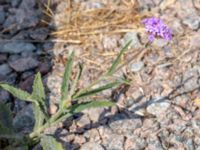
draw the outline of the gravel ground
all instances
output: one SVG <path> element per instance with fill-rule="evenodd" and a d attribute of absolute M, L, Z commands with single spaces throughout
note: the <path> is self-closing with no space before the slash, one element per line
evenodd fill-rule
<path fill-rule="evenodd" d="M 32 90 L 30 85 L 33 83 L 34 75 L 37 71 L 41 71 L 49 95 L 51 110 L 54 111 L 58 102 L 60 85 L 62 81 L 61 77 L 64 70 L 63 61 L 74 48 L 76 58 L 75 65 L 79 62 L 84 63 L 86 69 L 79 86 L 81 87 L 98 77 L 100 73 L 106 69 L 102 64 L 111 62 L 125 42 L 130 39 L 134 41 L 125 57 L 125 60 L 131 58 L 136 52 L 140 53 L 131 62 L 128 66 L 124 67 L 121 72 L 117 72 L 117 76 L 121 76 L 124 72 L 133 83 L 125 90 L 120 88 L 104 92 L 101 96 L 108 97 L 112 97 L 118 102 L 118 107 L 86 110 L 83 114 L 56 127 L 49 128 L 46 132 L 54 134 L 63 144 L 66 150 L 147 150 L 200 150 L 200 111 L 195 100 L 200 98 L 200 6 L 200 0 L 139 0 L 139 14 L 152 14 L 163 19 L 173 31 L 173 39 L 169 42 L 159 39 L 155 40 L 149 47 L 143 48 L 147 41 L 147 36 L 138 29 L 138 30 L 121 34 L 107 35 L 103 35 L 98 45 L 94 45 L 87 49 L 79 44 L 74 44 L 57 42 L 53 42 L 49 36 L 54 25 L 59 26 L 59 21 L 55 19 L 62 16 L 67 2 L 56 0 L 53 2 L 58 4 L 53 24 L 47 25 L 42 22 L 43 16 L 42 9 L 37 5 L 35 0 L 0 0 L 0 82 L 4 82 L 12 84 L 28 91 Z M 5 91 L 0 90 L 0 100 L 8 104 L 11 108 L 15 117 L 14 122 L 17 131 L 26 132 L 30 132 L 34 123 L 31 105 L 22 101 L 17 100 Z M 82 4 L 84 9 L 95 9 L 103 7 L 109 1 L 91 0 L 77 0 L 74 2 Z M 112 52 L 114 55 L 104 57 L 102 54 L 107 54 Z"/>

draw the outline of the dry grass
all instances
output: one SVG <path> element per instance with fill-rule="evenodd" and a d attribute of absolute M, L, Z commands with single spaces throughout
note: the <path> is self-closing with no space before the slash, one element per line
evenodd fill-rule
<path fill-rule="evenodd" d="M 90 42 L 99 41 L 102 35 L 109 34 L 117 34 L 129 32 L 134 31 L 139 28 L 140 20 L 141 16 L 137 13 L 137 3 L 132 0 L 123 0 L 119 2 L 116 1 L 104 4 L 102 8 L 88 9 L 84 9 L 82 5 L 76 3 L 72 0 L 65 0 L 69 3 L 68 7 L 63 10 L 65 15 L 65 19 L 62 17 L 56 17 L 56 11 L 54 15 L 52 8 L 51 10 L 50 6 L 51 2 L 48 0 L 48 2 L 45 6 L 45 14 L 50 17 L 57 22 L 59 22 L 59 26 L 56 27 L 56 31 L 52 33 L 53 36 L 59 39 L 65 40 L 71 43 L 79 44 L 81 43 L 85 45 L 91 45 L 87 42 Z M 92 41 L 90 37 L 92 37 Z"/>

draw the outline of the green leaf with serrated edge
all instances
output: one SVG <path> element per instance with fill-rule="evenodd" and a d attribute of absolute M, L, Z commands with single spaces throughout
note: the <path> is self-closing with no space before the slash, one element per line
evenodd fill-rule
<path fill-rule="evenodd" d="M 110 107 L 115 105 L 115 103 L 107 100 L 98 100 L 99 101 L 84 102 L 86 103 L 77 104 L 73 105 L 70 109 L 70 111 L 72 114 L 81 112 L 82 111 L 86 109 L 94 108 L 103 107 Z"/>
<path fill-rule="evenodd" d="M 0 84 L 0 87 L 9 92 L 14 96 L 21 100 L 32 102 L 36 102 L 32 99 L 31 100 L 31 95 L 25 91 L 22 90 L 14 87 L 7 84 Z"/>
<path fill-rule="evenodd" d="M 69 94 L 70 97 L 73 95 L 76 89 L 77 84 L 80 79 L 83 69 L 83 67 L 80 63 L 79 65 L 79 69 L 77 74 L 76 75 L 75 79 L 73 80 L 71 88 Z"/>
<path fill-rule="evenodd" d="M 44 88 L 41 77 L 40 73 L 37 73 L 34 80 L 33 87 L 33 91 L 31 96 L 33 100 L 34 99 L 38 101 L 38 104 L 33 104 L 33 108 L 35 119 L 34 131 L 36 130 L 43 124 L 44 120 L 44 114 L 46 110 L 47 112 L 47 109 L 45 103 L 45 95 Z"/>
<path fill-rule="evenodd" d="M 115 71 L 117 67 L 120 62 L 122 55 L 125 51 L 126 49 L 127 51 L 128 46 L 131 44 L 132 40 L 130 40 L 121 50 L 118 56 L 114 62 L 113 63 L 111 67 L 107 73 L 106 75 L 112 75 L 114 71 Z"/>
<path fill-rule="evenodd" d="M 45 117 L 46 116 L 47 118 L 47 107 L 45 101 L 45 92 L 44 87 L 42 81 L 41 74 L 39 73 L 37 73 L 34 80 L 33 87 L 33 91 L 31 97 L 33 99 L 37 100 L 38 102 L 38 104 L 33 104 L 33 108 L 35 119 L 34 131 L 36 130 L 43 125 Z"/>
<path fill-rule="evenodd" d="M 44 136 L 41 138 L 41 142 L 40 143 L 43 149 L 44 150 L 64 150 L 64 149 L 61 144 L 62 143 L 57 142 L 55 138 L 51 136 Z"/>
<path fill-rule="evenodd" d="M 63 107 L 63 101 L 66 100 L 67 96 L 68 96 L 69 82 L 72 70 L 73 60 L 74 56 L 74 52 L 71 53 L 73 54 L 71 54 L 67 63 L 65 67 L 65 72 L 64 72 L 62 84 L 61 89 L 61 99 L 60 106 Z"/>
<path fill-rule="evenodd" d="M 38 105 L 34 103 L 33 105 L 33 109 L 35 120 L 34 129 L 33 130 L 35 131 L 43 125 L 45 117 L 44 114 Z"/>
<path fill-rule="evenodd" d="M 110 83 L 109 83 L 105 85 L 98 88 L 94 89 L 90 91 L 84 92 L 86 93 L 81 93 L 81 94 L 74 97 L 72 98 L 75 99 L 79 99 L 85 97 L 91 96 L 103 91 L 109 89 L 120 85 L 122 83 L 118 81 Z"/>
<path fill-rule="evenodd" d="M 38 72 L 35 77 L 33 85 L 33 89 L 32 96 L 33 97 L 36 99 L 45 100 L 46 96 L 45 98 L 45 92 L 41 76 L 42 75 Z"/>
<path fill-rule="evenodd" d="M 116 105 L 114 104 L 116 103 L 106 100 L 97 100 L 99 101 L 94 101 L 82 103 L 80 104 L 76 104 L 70 107 L 63 116 L 59 118 L 55 123 L 54 121 L 54 125 L 60 122 L 62 122 L 66 120 L 68 118 L 77 113 L 81 112 L 86 109 L 94 108 L 109 107 Z"/>
<path fill-rule="evenodd" d="M 41 74 L 38 72 L 35 77 L 33 85 L 33 91 L 31 95 L 31 98 L 36 100 L 37 102 L 38 100 L 39 105 L 42 109 L 43 111 L 47 113 L 47 106 L 46 106 L 47 104 L 45 102 L 46 97 L 45 94 L 44 86 L 42 81 Z"/>

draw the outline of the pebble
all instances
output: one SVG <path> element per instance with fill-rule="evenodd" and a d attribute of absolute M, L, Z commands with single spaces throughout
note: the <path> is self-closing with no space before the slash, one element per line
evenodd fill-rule
<path fill-rule="evenodd" d="M 125 34 L 121 42 L 122 42 L 122 45 L 124 45 L 131 40 L 132 40 L 131 44 L 130 45 L 131 48 L 135 48 L 135 49 L 143 47 L 142 46 L 139 39 L 138 34 L 137 32 L 129 32 Z"/>
<path fill-rule="evenodd" d="M 105 50 L 112 50 L 116 48 L 117 47 L 118 41 L 116 40 L 119 40 L 115 37 L 106 37 L 108 36 L 104 37 L 102 43 Z"/>
<path fill-rule="evenodd" d="M 126 139 L 124 146 L 124 149 L 127 150 L 138 150 L 145 149 L 145 148 L 147 145 L 146 141 L 145 140 L 145 139 L 138 137 L 133 135 L 132 137 Z"/>
<path fill-rule="evenodd" d="M 23 81 L 22 81 L 19 83 L 19 87 L 23 90 L 30 92 L 32 91 L 32 87 L 34 79 L 34 75 L 32 75 L 30 76 Z"/>
<path fill-rule="evenodd" d="M 100 117 L 102 114 L 104 110 L 104 108 L 92 108 L 90 109 L 84 111 L 85 114 L 88 114 L 89 117 L 92 122 L 95 123 L 99 121 L 100 121 Z"/>
<path fill-rule="evenodd" d="M 0 75 L 6 76 L 7 75 L 11 73 L 12 71 L 12 70 L 9 65 L 5 63 L 6 64 L 1 64 L 0 67 Z"/>
<path fill-rule="evenodd" d="M 25 107 L 19 112 L 17 114 L 13 121 L 13 126 L 15 127 L 16 131 L 20 132 L 24 131 L 22 132 L 28 133 L 26 132 L 31 132 L 34 124 L 34 116 L 32 108 L 32 106 L 30 103 L 29 105 Z"/>
<path fill-rule="evenodd" d="M 33 44 L 24 42 L 9 42 L 11 43 L 2 44 L 1 42 L 1 47 L 0 52 L 2 53 L 17 54 L 24 52 L 31 52 L 35 50 L 36 48 Z"/>
<path fill-rule="evenodd" d="M 200 32 L 197 32 L 196 34 L 190 37 L 190 47 L 193 49 L 199 49 L 200 47 L 200 43 L 199 45 L 200 41 Z"/>
<path fill-rule="evenodd" d="M 11 5 L 12 7 L 16 7 L 20 5 L 21 1 L 22 0 L 11 0 Z"/>
<path fill-rule="evenodd" d="M 0 63 L 2 63 L 6 61 L 7 59 L 7 55 L 5 54 L 0 54 Z"/>
<path fill-rule="evenodd" d="M 133 63 L 129 65 L 130 70 L 133 72 L 139 72 L 142 68 L 143 70 L 144 64 L 144 62 L 143 61 L 139 61 L 134 63 Z"/>
<path fill-rule="evenodd" d="M 9 33 L 13 34 L 20 30 L 25 29 L 32 27 L 34 27 L 38 24 L 39 20 L 39 16 L 42 14 L 41 11 L 41 10 L 34 8 L 36 1 L 34 0 L 22 0 L 22 1 L 18 9 L 14 9 L 12 10 L 12 14 L 8 16 L 3 25 L 4 28 L 9 29 L 13 29 L 9 31 L 11 32 Z M 15 25 L 14 27 L 12 26 Z"/>
<path fill-rule="evenodd" d="M 90 140 L 88 141 L 97 142 L 101 141 L 101 138 L 97 129 L 93 128 L 93 129 L 88 130 L 84 133 L 84 137 L 86 137 L 88 139 Z"/>
<path fill-rule="evenodd" d="M 163 47 L 167 45 L 168 43 L 168 41 L 164 39 L 155 39 L 153 43 L 153 45 L 160 47 Z"/>
<path fill-rule="evenodd" d="M 84 144 L 80 147 L 80 150 L 104 150 L 104 149 L 101 145 L 96 143 L 97 142 L 88 142 Z"/>
<path fill-rule="evenodd" d="M 9 93 L 7 91 L 3 90 L 0 89 L 0 102 L 4 102 L 5 103 L 9 101 L 11 97 Z"/>
<path fill-rule="evenodd" d="M 156 136 L 152 135 L 152 137 L 148 137 L 147 141 L 148 145 L 146 148 L 150 150 L 164 150 L 164 149 L 161 143 L 160 142 L 160 141 Z"/>
<path fill-rule="evenodd" d="M 15 71 L 20 72 L 21 72 L 35 68 L 39 65 L 39 62 L 35 59 L 31 57 L 26 57 L 28 58 L 20 58 L 14 61 L 10 61 L 8 62 L 11 68 L 13 68 Z"/>
<path fill-rule="evenodd" d="M 110 134 L 107 139 L 105 139 L 107 138 L 103 139 L 103 143 L 102 143 L 107 150 L 121 150 L 123 149 L 124 141 L 125 140 L 123 135 L 116 134 L 112 133 L 114 134 Z"/>
<path fill-rule="evenodd" d="M 185 148 L 188 150 L 195 150 L 193 140 L 191 139 L 189 139 L 185 141 L 184 144 Z"/>
<path fill-rule="evenodd" d="M 56 105 L 52 104 L 51 104 L 48 111 L 50 112 L 48 113 L 52 115 L 55 114 L 57 112 L 58 108 Z"/>
<path fill-rule="evenodd" d="M 183 20 L 183 24 L 187 25 L 187 26 L 193 30 L 198 30 L 198 29 L 200 26 L 200 19 L 196 18 L 192 17 L 194 16 L 190 16 L 188 17 Z"/>
<path fill-rule="evenodd" d="M 145 9 L 149 9 L 155 6 L 154 2 L 153 1 L 145 0 L 140 0 L 139 2 L 138 0 L 140 8 Z"/>
<path fill-rule="evenodd" d="M 40 62 L 37 70 L 38 71 L 42 74 L 43 74 L 43 75 L 48 73 L 49 71 L 50 73 L 51 67 L 51 62 L 44 61 L 46 62 Z"/>
<path fill-rule="evenodd" d="M 31 31 L 30 36 L 31 38 L 35 40 L 42 41 L 46 39 L 48 35 L 49 31 L 47 28 L 38 28 L 36 29 Z"/>
<path fill-rule="evenodd" d="M 122 114 L 118 114 L 109 121 L 109 125 L 112 130 L 116 133 L 121 134 L 126 134 L 128 136 L 132 134 L 136 129 L 141 127 L 142 126 L 142 122 L 141 119 L 137 118 L 129 118 Z"/>
<path fill-rule="evenodd" d="M 170 103 L 169 102 L 165 102 L 163 99 L 161 102 L 153 102 L 149 105 L 147 107 L 147 112 L 158 117 L 166 112 L 166 109 L 167 111 L 170 106 Z"/>
<path fill-rule="evenodd" d="M 76 124 L 80 127 L 85 128 L 89 128 L 91 123 L 91 122 L 88 116 L 86 114 L 84 115 L 77 119 L 77 120 Z"/>
<path fill-rule="evenodd" d="M 3 9 L 2 10 L 0 6 L 0 24 L 3 24 L 5 19 L 5 17 L 6 15 L 4 10 Z"/>

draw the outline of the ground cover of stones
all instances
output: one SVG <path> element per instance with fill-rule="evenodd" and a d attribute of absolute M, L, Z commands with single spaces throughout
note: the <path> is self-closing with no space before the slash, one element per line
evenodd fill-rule
<path fill-rule="evenodd" d="M 58 101 L 64 64 L 67 60 L 68 54 L 75 49 L 75 56 L 74 73 L 75 75 L 78 62 L 84 63 L 85 69 L 79 85 L 80 88 L 88 84 L 99 76 L 109 67 L 123 45 L 127 40 L 132 39 L 133 43 L 126 52 L 122 62 L 130 60 L 132 61 L 115 74 L 120 77 L 125 74 L 127 78 L 131 80 L 131 86 L 122 86 L 116 89 L 108 90 L 93 98 L 109 98 L 117 102 L 117 106 L 112 108 L 90 109 L 81 114 L 76 115 L 58 126 L 47 129 L 45 132 L 54 135 L 62 143 L 66 150 L 158 150 L 200 150 L 200 57 L 200 0 L 139 0 L 137 4 L 135 0 L 126 1 L 92 0 L 82 0 L 66 1 L 56 0 L 52 2 L 55 6 L 54 15 L 51 19 L 47 17 L 49 13 L 44 14 L 45 7 L 34 0 L 0 0 L 0 82 L 5 82 L 14 85 L 30 92 L 35 73 L 39 71 L 42 73 L 44 81 L 50 102 L 50 113 L 55 113 Z M 103 32 L 100 34 L 91 34 L 84 37 L 89 41 L 82 41 L 82 37 L 70 39 L 70 36 L 64 37 L 55 36 L 52 31 L 59 31 L 66 17 L 66 12 L 64 11 L 68 6 L 70 2 L 75 3 L 81 6 L 83 10 L 100 9 L 112 4 L 120 7 L 121 3 L 130 3 L 137 6 L 137 16 L 156 16 L 162 18 L 173 31 L 173 37 L 172 41 L 167 42 L 161 39 L 155 40 L 152 44 L 145 48 L 147 41 L 147 36 L 141 26 L 135 26 L 134 21 L 128 25 L 121 26 L 126 31 L 109 34 Z M 5 91 L 0 90 L 0 100 L 10 106 L 14 117 L 14 125 L 17 131 L 27 133 L 31 131 L 34 121 L 31 104 L 19 100 L 13 97 Z M 134 25 L 134 30 L 128 29 Z M 35 149 L 40 149 L 39 144 Z M 102 29 L 106 31 L 106 27 Z"/>

